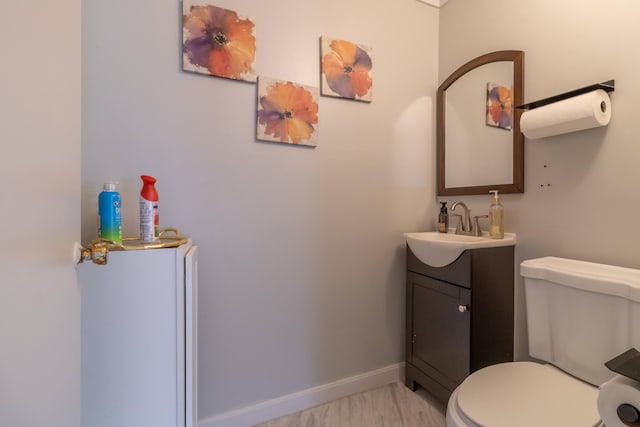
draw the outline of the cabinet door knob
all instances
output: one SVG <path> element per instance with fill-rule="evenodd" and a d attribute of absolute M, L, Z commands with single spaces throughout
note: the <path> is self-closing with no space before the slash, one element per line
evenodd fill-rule
<path fill-rule="evenodd" d="M 458 311 L 461 313 L 463 313 L 470 310 L 470 307 L 467 305 L 459 305 L 458 307 Z"/>

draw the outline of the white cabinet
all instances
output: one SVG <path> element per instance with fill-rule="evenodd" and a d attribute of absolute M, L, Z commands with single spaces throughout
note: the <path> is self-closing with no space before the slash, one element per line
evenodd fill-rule
<path fill-rule="evenodd" d="M 81 292 L 81 426 L 89 427 L 195 427 L 197 423 L 197 377 L 196 373 L 197 335 L 197 247 L 190 243 L 172 248 L 109 252 L 107 265 L 101 266 L 88 263 L 79 266 L 78 275 Z"/>

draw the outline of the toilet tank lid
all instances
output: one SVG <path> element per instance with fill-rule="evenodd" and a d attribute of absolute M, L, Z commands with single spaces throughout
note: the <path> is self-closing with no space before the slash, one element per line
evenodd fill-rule
<path fill-rule="evenodd" d="M 640 270 L 608 265 L 575 260 L 552 257 L 545 257 L 523 261 L 520 265 L 520 274 L 526 278 L 542 279 L 551 282 L 587 291 L 617 296 L 640 303 Z"/>

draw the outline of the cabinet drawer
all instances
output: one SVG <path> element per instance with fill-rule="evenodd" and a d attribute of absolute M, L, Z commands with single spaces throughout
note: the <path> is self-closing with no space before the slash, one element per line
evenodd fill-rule
<path fill-rule="evenodd" d="M 421 262 L 413 253 L 407 244 L 407 269 L 412 272 L 431 277 L 460 286 L 467 288 L 471 288 L 471 251 L 467 250 L 463 252 L 457 260 L 447 266 L 441 267 L 432 267 Z"/>

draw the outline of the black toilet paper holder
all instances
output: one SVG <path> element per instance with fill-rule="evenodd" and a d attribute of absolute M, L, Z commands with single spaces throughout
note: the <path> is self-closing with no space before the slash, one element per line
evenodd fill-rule
<path fill-rule="evenodd" d="M 605 366 L 612 371 L 636 381 L 640 382 L 640 352 L 634 348 L 632 348 L 606 362 Z M 618 406 L 617 411 L 618 418 L 627 426 L 640 426 L 640 410 L 631 404 L 624 403 Z"/>
<path fill-rule="evenodd" d="M 616 373 L 640 382 L 640 352 L 634 348 L 632 348 L 606 362 L 605 365 L 608 369 Z"/>

